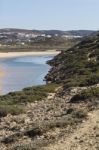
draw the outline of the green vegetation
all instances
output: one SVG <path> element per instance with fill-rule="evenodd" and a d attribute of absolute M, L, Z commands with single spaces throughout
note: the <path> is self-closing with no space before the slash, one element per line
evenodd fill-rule
<path fill-rule="evenodd" d="M 44 99 L 46 96 L 47 98 L 48 93 L 53 93 L 55 92 L 55 88 L 59 85 L 55 84 L 50 84 L 46 85 L 33 87 L 26 88 L 22 90 L 24 91 L 14 92 L 10 92 L 9 94 L 2 96 L 0 96 L 0 105 L 11 105 L 24 104 L 28 102 L 32 102 Z"/>
<path fill-rule="evenodd" d="M 21 113 L 25 112 L 22 108 L 21 106 L 11 105 L 0 105 L 0 117 L 4 117 L 8 114 L 17 115 Z"/>
<path fill-rule="evenodd" d="M 84 102 L 89 101 L 93 102 L 91 101 L 95 102 L 93 103 L 98 102 L 99 104 L 99 98 L 98 100 L 99 96 L 99 87 L 94 87 L 96 88 L 90 88 L 86 90 L 84 90 L 80 93 L 75 95 L 76 96 L 73 96 L 70 102 L 75 103 L 77 103 L 83 101 Z"/>
<path fill-rule="evenodd" d="M 73 118 L 80 119 L 86 118 L 87 114 L 87 110 L 82 109 L 78 108 L 72 108 L 71 106 L 71 108 L 64 110 L 66 111 L 66 115 L 71 115 Z"/>
<path fill-rule="evenodd" d="M 72 48 L 71 48 L 66 51 L 65 51 L 58 55 L 52 60 L 48 62 L 52 67 L 52 68 L 49 73 L 46 77 L 46 79 L 49 83 L 49 81 L 53 83 L 63 83 L 65 89 L 70 87 L 79 86 L 90 86 L 99 83 L 99 36 L 97 35 L 98 36 L 88 37 L 86 38 L 81 42 Z"/>
<path fill-rule="evenodd" d="M 37 101 L 39 101 L 45 99 L 48 95 L 48 93 L 54 93 L 57 86 L 58 88 L 58 85 L 56 84 L 46 84 L 48 85 L 44 85 L 35 87 L 31 87 L 23 89 L 23 91 L 17 92 L 10 92 L 9 94 L 2 96 L 0 96 L 0 117 L 5 116 L 9 113 L 13 114 L 14 115 L 24 112 L 24 105 L 29 102 L 31 103 Z M 22 106 L 23 104 L 23 108 Z"/>

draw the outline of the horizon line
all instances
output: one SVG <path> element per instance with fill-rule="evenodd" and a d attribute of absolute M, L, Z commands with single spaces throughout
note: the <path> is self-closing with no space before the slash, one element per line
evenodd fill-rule
<path fill-rule="evenodd" d="M 7 30 L 11 29 L 15 29 L 24 30 L 28 30 L 33 31 L 34 30 L 43 31 L 41 30 L 48 31 L 46 30 L 51 31 L 49 30 L 55 31 L 53 30 L 58 31 L 98 31 L 99 29 L 70 29 L 66 30 L 60 29 L 32 29 L 26 28 L 12 27 L 7 27 L 9 28 L 5 27 L 4 28 L 0 28 L 0 30 L 4 30 L 5 28 L 5 30 L 9 29 Z"/>

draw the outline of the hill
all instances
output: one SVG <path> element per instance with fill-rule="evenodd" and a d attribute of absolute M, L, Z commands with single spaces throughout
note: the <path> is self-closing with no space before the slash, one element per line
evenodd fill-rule
<path fill-rule="evenodd" d="M 63 49 L 67 48 L 67 49 L 73 46 L 78 43 L 81 39 L 82 37 L 87 36 L 91 34 L 95 34 L 95 31 L 87 30 L 68 31 L 54 30 L 30 30 L 22 29 L 9 28 L 5 29 L 0 29 L 0 51 L 4 52 L 13 51 L 33 51 L 38 50 L 36 51 L 52 49 L 60 50 L 58 49 Z"/>
<path fill-rule="evenodd" d="M 1 41 L 0 50 L 2 52 L 11 52 L 16 51 L 14 52 L 18 51 L 16 52 L 23 51 L 38 51 L 53 50 L 63 50 L 67 48 L 67 49 L 73 46 L 79 42 L 80 40 L 79 38 L 71 39 L 70 39 L 63 37 L 44 37 L 38 36 L 40 37 L 31 38 L 31 40 L 21 39 L 21 40 L 18 38 L 17 42 L 15 37 L 15 39 L 11 36 L 12 37 L 7 36 L 10 38 L 4 39 L 4 37 Z"/>
<path fill-rule="evenodd" d="M 52 67 L 48 74 L 45 78 L 48 83 L 46 85 L 26 88 L 19 92 L 12 92 L 4 96 L 0 96 L 0 145 L 2 150 L 61 150 L 99 150 L 99 34 L 95 35 L 84 38 L 82 41 L 71 48 L 67 50 L 63 51 L 52 60 L 48 62 Z"/>
<path fill-rule="evenodd" d="M 62 83 L 67 86 L 88 86 L 95 84 L 98 82 L 99 82 L 99 65 L 98 67 L 99 61 L 99 36 L 98 34 L 95 36 L 91 36 L 84 39 L 78 44 L 71 48 L 66 51 L 62 52 L 57 56 L 54 59 L 54 60 L 48 62 L 52 67 L 52 68 L 49 73 L 46 77 L 47 81 L 49 82 Z"/>
<path fill-rule="evenodd" d="M 61 37 L 57 36 L 58 37 L 44 37 L 40 36 L 33 38 L 34 37 L 29 38 L 31 39 L 25 38 L 24 37 L 20 39 L 19 37 L 17 38 L 14 34 L 14 37 L 9 35 L 7 35 L 7 38 L 2 38 L 0 41 L 1 45 L 0 43 L 0 51 L 4 52 L 19 51 L 38 51 L 53 50 L 64 50 L 66 47 L 67 49 L 73 46 L 79 42 L 80 40 L 80 38 L 74 38 L 72 39 L 73 38 L 68 39 L 70 38 Z"/>
<path fill-rule="evenodd" d="M 39 35 L 40 34 L 51 35 L 55 35 L 56 34 L 60 36 L 61 35 L 69 35 L 72 36 L 70 35 L 74 36 L 72 35 L 77 36 L 87 36 L 97 31 L 91 30 L 72 30 L 68 31 L 56 30 L 30 30 L 24 29 L 10 28 L 3 28 L 5 29 L 0 29 L 0 33 L 33 33 Z"/>
<path fill-rule="evenodd" d="M 90 30 L 72 30 L 68 31 L 56 30 L 33 30 L 33 32 L 42 33 L 42 34 L 51 35 L 55 35 L 56 34 L 60 36 L 64 35 L 73 36 L 81 36 L 81 37 L 90 35 L 96 31 Z"/>

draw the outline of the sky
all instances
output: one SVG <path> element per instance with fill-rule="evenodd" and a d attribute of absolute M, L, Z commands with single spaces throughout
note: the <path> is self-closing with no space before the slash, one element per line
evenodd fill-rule
<path fill-rule="evenodd" d="M 79 30 L 83 29 L 90 30 L 99 30 L 99 0 L 0 0 L 0 28 L 18 28 L 31 29 L 48 30 L 52 29 L 59 30 Z"/>

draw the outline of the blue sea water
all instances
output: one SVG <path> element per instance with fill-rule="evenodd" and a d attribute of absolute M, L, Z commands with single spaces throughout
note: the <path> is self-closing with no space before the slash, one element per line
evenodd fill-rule
<path fill-rule="evenodd" d="M 6 94 L 10 92 L 22 90 L 23 88 L 36 85 L 41 85 L 45 84 L 44 78 L 46 74 L 47 74 L 50 68 L 50 66 L 46 64 L 46 61 L 50 60 L 54 57 L 52 56 L 26 56 L 26 57 L 8 58 L 4 59 L 0 59 L 0 70 L 2 74 L 0 77 L 0 95 L 2 95 Z"/>

